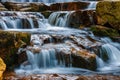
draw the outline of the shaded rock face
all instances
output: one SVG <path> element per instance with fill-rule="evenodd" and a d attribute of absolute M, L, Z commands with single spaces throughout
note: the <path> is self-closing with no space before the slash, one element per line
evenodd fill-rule
<path fill-rule="evenodd" d="M 0 80 L 2 80 L 3 76 L 2 78 L 3 75 L 4 70 L 5 72 L 6 66 L 6 65 L 0 57 Z"/>
<path fill-rule="evenodd" d="M 12 68 L 16 66 L 14 65 L 18 65 L 18 57 L 17 52 L 19 48 L 24 46 L 28 44 L 29 44 L 30 36 L 30 34 L 26 33 L 18 32 L 14 32 L 0 31 L 0 57 L 4 60 L 6 65 L 7 65 L 7 70 L 9 68 L 10 69 L 14 69 Z"/>
<path fill-rule="evenodd" d="M 98 16 L 98 24 L 103 25 L 108 24 L 105 26 L 111 27 L 120 31 L 120 24 L 119 26 L 120 22 L 120 6 L 119 8 L 120 2 L 118 1 L 103 1 L 105 2 L 100 2 L 98 3 L 96 8 L 96 12 Z"/>
<path fill-rule="evenodd" d="M 63 3 L 59 3 L 51 4 L 50 6 L 50 10 L 53 11 L 66 11 L 79 10 L 87 8 L 87 6 L 91 3 L 85 2 L 67 2 Z M 71 7 L 71 5 L 72 5 L 72 6 Z"/>
<path fill-rule="evenodd" d="M 96 12 L 93 10 L 85 10 L 81 11 L 76 11 L 72 13 L 70 18 L 69 25 L 72 27 L 80 28 L 82 26 L 90 27 L 88 26 L 95 24 L 96 24 Z"/>

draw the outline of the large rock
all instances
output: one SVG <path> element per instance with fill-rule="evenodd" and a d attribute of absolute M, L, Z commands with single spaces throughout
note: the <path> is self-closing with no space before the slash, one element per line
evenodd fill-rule
<path fill-rule="evenodd" d="M 87 8 L 87 6 L 91 3 L 87 2 L 66 2 L 64 3 L 59 3 L 51 4 L 50 6 L 50 10 L 53 11 L 68 11 L 75 10 L 79 10 Z"/>
<path fill-rule="evenodd" d="M 74 49 L 72 49 L 72 66 L 77 67 L 84 68 L 92 70 L 96 70 L 97 66 L 96 61 L 96 55 L 86 50 L 81 50 L 77 51 Z"/>
<path fill-rule="evenodd" d="M 2 80 L 2 77 L 4 70 L 5 72 L 6 66 L 2 59 L 0 57 L 0 80 Z"/>
<path fill-rule="evenodd" d="M 111 27 L 115 29 L 120 30 L 120 1 L 102 1 L 104 2 L 100 2 L 97 4 L 96 11 L 96 12 L 98 16 L 98 23 L 97 24 L 109 26 L 107 27 Z"/>
<path fill-rule="evenodd" d="M 96 12 L 93 10 L 81 10 L 73 12 L 70 16 L 69 25 L 71 27 L 75 27 L 80 28 L 80 26 L 84 26 L 89 27 L 91 25 L 96 24 Z"/>
<path fill-rule="evenodd" d="M 7 66 L 7 69 L 13 69 L 13 66 L 14 68 L 17 64 L 18 66 L 18 59 L 19 61 L 17 53 L 19 48 L 21 47 L 25 47 L 25 45 L 29 44 L 30 40 L 30 34 L 29 33 L 19 32 L 14 32 L 10 31 L 12 32 L 4 31 L 0 31 L 0 56 L 5 62 Z"/>

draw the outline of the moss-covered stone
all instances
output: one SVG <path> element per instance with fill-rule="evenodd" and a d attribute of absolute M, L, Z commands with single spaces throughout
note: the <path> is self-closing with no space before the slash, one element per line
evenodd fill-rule
<path fill-rule="evenodd" d="M 115 29 L 120 30 L 120 1 L 103 1 L 98 3 L 96 8 L 96 12 L 98 16 L 98 24 L 99 24 L 103 25 L 107 23 L 108 25 L 109 23 L 109 27 L 113 27 Z"/>
<path fill-rule="evenodd" d="M 54 13 L 51 11 L 45 11 L 40 13 L 43 15 L 44 15 L 45 18 L 49 18 L 50 14 Z"/>
<path fill-rule="evenodd" d="M 110 28 L 108 28 L 103 26 L 97 25 L 95 25 L 91 27 L 91 29 L 95 35 L 100 36 L 104 36 L 115 37 L 119 36 L 119 34 L 117 30 Z"/>
<path fill-rule="evenodd" d="M 0 56 L 5 62 L 7 66 L 7 69 L 11 69 L 17 65 L 18 61 L 18 55 L 16 54 L 19 48 L 22 47 L 22 46 L 30 43 L 30 34 L 29 33 L 21 32 L 13 32 L 9 31 L 11 32 L 7 31 L 0 31 Z"/>

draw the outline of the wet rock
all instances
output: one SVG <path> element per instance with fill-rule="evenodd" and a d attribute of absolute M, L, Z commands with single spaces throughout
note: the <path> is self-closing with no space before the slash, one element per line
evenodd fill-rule
<path fill-rule="evenodd" d="M 0 2 L 0 11 L 6 11 L 7 10 L 4 6 L 4 4 L 3 6 Z"/>
<path fill-rule="evenodd" d="M 3 76 L 3 72 L 5 71 L 6 67 L 6 65 L 0 57 L 0 80 L 2 80 Z"/>
<path fill-rule="evenodd" d="M 62 26 L 67 27 L 65 26 L 69 27 L 78 28 L 84 27 L 82 28 L 86 27 L 90 27 L 90 25 L 96 24 L 97 19 L 95 10 L 78 10 L 76 11 L 75 11 L 71 12 L 73 11 L 66 12 L 62 11 L 64 12 L 54 12 L 50 15 L 49 20 L 48 20 L 50 24 L 58 26 Z M 59 24 L 58 22 L 59 20 Z M 61 20 L 62 19 L 64 20 Z"/>
<path fill-rule="evenodd" d="M 84 68 L 92 70 L 96 70 L 97 67 L 96 62 L 96 55 L 85 50 L 77 50 L 73 48 L 72 49 L 72 66 L 77 67 Z"/>
<path fill-rule="evenodd" d="M 63 3 L 59 3 L 51 4 L 50 6 L 50 10 L 53 11 L 66 11 L 79 10 L 87 8 L 87 6 L 91 3 L 85 2 L 67 2 Z M 71 5 L 72 5 L 72 6 L 71 7 Z"/>
<path fill-rule="evenodd" d="M 80 28 L 80 26 L 90 27 L 89 26 L 96 23 L 96 12 L 93 10 L 84 10 L 82 11 L 76 11 L 72 13 L 69 24 L 70 24 L 71 28 L 72 27 Z M 84 16 L 84 17 L 83 18 L 83 16 Z"/>
<path fill-rule="evenodd" d="M 16 66 L 14 65 L 18 65 L 18 60 L 21 58 L 18 58 L 17 52 L 20 47 L 23 47 L 21 48 L 26 47 L 24 46 L 30 43 L 30 34 L 29 33 L 19 32 L 14 32 L 10 31 L 12 32 L 6 31 L 0 31 L 0 55 L 3 60 L 4 60 L 6 65 L 7 65 L 7 69 L 14 69 L 12 68 Z"/>
<path fill-rule="evenodd" d="M 99 36 L 103 36 L 116 37 L 120 35 L 117 30 L 111 28 L 103 27 L 105 26 L 96 25 L 94 26 L 92 26 L 91 29 L 95 35 Z"/>
<path fill-rule="evenodd" d="M 120 9 L 119 4 L 120 6 L 120 1 L 103 1 L 98 3 L 96 8 L 96 12 L 98 16 L 98 24 L 102 25 L 106 25 L 107 27 L 111 27 L 117 30 L 120 30 L 120 24 L 119 26 L 120 22 Z"/>

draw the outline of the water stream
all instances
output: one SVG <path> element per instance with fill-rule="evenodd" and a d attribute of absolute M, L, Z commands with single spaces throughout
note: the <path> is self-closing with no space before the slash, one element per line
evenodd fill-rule
<path fill-rule="evenodd" d="M 19 74 L 32 74 L 32 73 L 36 74 L 41 73 L 52 73 L 71 74 L 84 74 L 104 73 L 108 73 L 119 72 L 120 68 L 120 43 L 114 42 L 111 39 L 107 38 L 103 38 L 94 36 L 91 31 L 88 30 L 84 30 L 69 28 L 69 18 L 71 14 L 73 11 L 67 12 L 69 11 L 59 12 L 55 12 L 50 15 L 48 19 L 45 19 L 43 15 L 41 13 L 33 12 L 18 12 L 10 11 L 12 12 L 4 11 L 0 13 L 0 29 L 11 31 L 23 31 L 32 33 L 31 40 L 31 41 L 33 45 L 31 46 L 27 46 L 26 51 L 27 56 L 28 60 L 21 64 L 20 68 L 15 69 L 15 72 Z M 72 54 L 84 49 L 88 50 L 89 52 L 94 54 L 94 52 L 90 49 L 97 46 L 100 46 L 99 51 L 96 58 L 97 67 L 96 71 L 93 71 L 86 69 L 75 67 L 74 68 L 73 62 L 73 58 Z M 37 1 L 46 2 L 55 2 L 55 0 L 36 0 L 37 3 Z M 89 8 L 94 8 L 96 4 L 96 2 L 94 6 L 92 6 L 93 4 L 92 2 L 89 6 Z M 29 0 L 29 2 L 33 2 L 33 0 Z M 18 0 L 22 2 L 24 1 L 22 0 Z M 66 0 L 69 1 L 71 0 Z"/>

